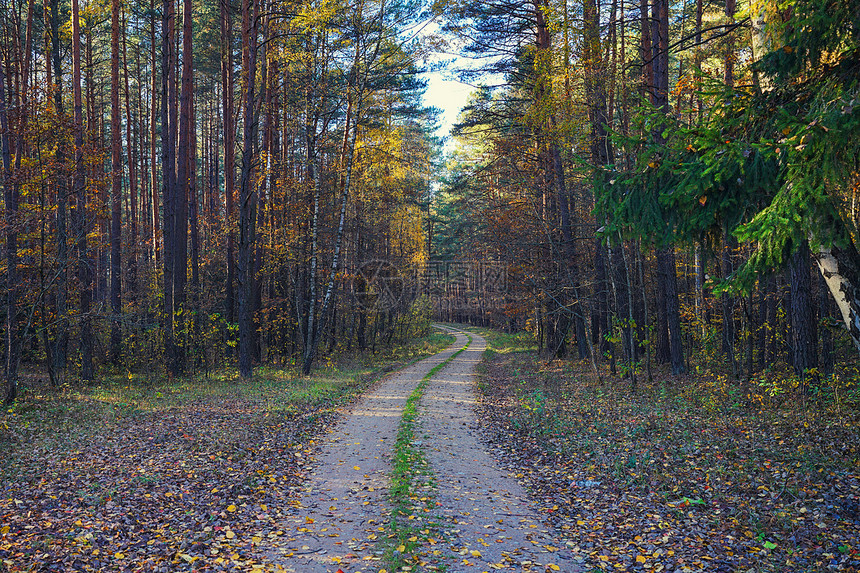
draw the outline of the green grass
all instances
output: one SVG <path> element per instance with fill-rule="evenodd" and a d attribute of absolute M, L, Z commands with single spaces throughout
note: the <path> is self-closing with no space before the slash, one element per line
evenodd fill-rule
<path fill-rule="evenodd" d="M 506 354 L 520 352 L 537 351 L 537 342 L 532 332 L 522 331 L 515 333 L 509 333 L 478 327 L 470 327 L 469 330 L 478 334 L 485 338 L 487 342 L 487 352 L 491 356 L 494 354 Z"/>
<path fill-rule="evenodd" d="M 435 502 L 435 479 L 422 448 L 416 444 L 415 436 L 419 414 L 418 407 L 428 383 L 435 375 L 469 347 L 473 339 L 467 334 L 468 342 L 450 357 L 430 370 L 422 379 L 407 399 L 402 415 L 394 447 L 393 466 L 391 477 L 390 498 L 393 508 L 392 518 L 390 523 L 391 535 L 391 542 L 386 550 L 385 557 L 391 567 L 395 571 L 409 563 L 416 551 L 430 536 L 431 531 L 427 523 L 414 521 L 415 510 L 423 505 L 422 511 L 433 509 Z"/>

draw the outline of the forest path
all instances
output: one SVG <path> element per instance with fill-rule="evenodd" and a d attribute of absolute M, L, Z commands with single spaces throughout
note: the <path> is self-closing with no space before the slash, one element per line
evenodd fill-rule
<path fill-rule="evenodd" d="M 435 560 L 447 566 L 449 573 L 497 570 L 574 572 L 582 570 L 579 561 L 553 533 L 545 528 L 527 493 L 512 474 L 500 468 L 498 462 L 479 440 L 480 428 L 474 409 L 476 398 L 476 368 L 487 345 L 481 336 L 470 332 L 471 345 L 430 380 L 420 405 L 419 431 L 423 439 L 422 446 L 437 483 L 436 499 L 439 519 L 446 531 L 446 546 Z M 450 330 L 457 338 L 454 348 L 466 344 L 466 334 L 461 331 Z"/>
<path fill-rule="evenodd" d="M 445 567 L 450 573 L 503 569 L 523 571 L 580 571 L 578 561 L 544 525 L 515 477 L 502 469 L 478 439 L 480 431 L 475 413 L 475 370 L 487 345 L 483 337 L 445 327 L 457 340 L 447 349 L 386 378 L 358 402 L 324 442 L 302 493 L 282 527 L 287 533 L 277 548 L 272 548 L 267 560 L 285 570 L 303 573 L 378 571 L 388 568 L 383 558 L 388 538 L 391 509 L 388 494 L 392 455 L 397 431 L 408 395 L 435 366 L 452 359 L 430 379 L 420 404 L 416 445 L 423 450 L 436 483 L 434 511 L 414 517 L 421 523 L 434 523 L 439 539 L 425 539 L 418 548 L 415 571 L 431 571 Z"/>
<path fill-rule="evenodd" d="M 388 495 L 392 451 L 406 400 L 423 378 L 436 366 L 449 358 L 467 342 L 464 337 L 445 350 L 422 360 L 382 380 L 356 404 L 325 439 L 299 500 L 294 505 L 291 517 L 283 525 L 286 536 L 277 548 L 272 548 L 266 560 L 287 570 L 299 573 L 336 572 L 339 568 L 346 572 L 375 571 L 385 568 L 382 558 L 390 514 Z"/>

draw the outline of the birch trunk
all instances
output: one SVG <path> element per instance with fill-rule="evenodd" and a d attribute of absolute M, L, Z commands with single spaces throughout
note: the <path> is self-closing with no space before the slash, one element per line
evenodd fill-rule
<path fill-rule="evenodd" d="M 833 247 L 825 248 L 820 248 L 815 257 L 820 272 L 838 308 L 845 326 L 856 348 L 860 353 L 860 255 L 852 244 L 844 248 Z"/>

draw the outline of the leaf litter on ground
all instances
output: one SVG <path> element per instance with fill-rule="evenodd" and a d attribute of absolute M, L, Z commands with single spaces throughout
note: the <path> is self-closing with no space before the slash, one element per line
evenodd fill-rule
<path fill-rule="evenodd" d="M 478 410 L 486 442 L 531 490 L 546 518 L 591 567 L 604 570 L 653 571 L 860 571 L 860 418 L 855 411 L 833 415 L 796 408 L 711 408 L 695 395 L 696 379 L 664 377 L 666 382 L 632 391 L 629 382 L 610 379 L 598 382 L 586 363 L 543 363 L 531 352 L 490 352 L 484 362 Z"/>
<path fill-rule="evenodd" d="M 338 372 L 320 393 L 307 393 L 312 382 L 285 372 L 268 371 L 249 384 L 230 379 L 208 396 L 204 380 L 191 398 L 172 402 L 164 408 L 139 409 L 109 406 L 91 396 L 32 398 L 5 413 L 0 444 L 4 450 L 0 507 L 0 571 L 206 571 L 270 569 L 259 557 L 258 545 L 286 543 L 290 534 L 281 529 L 283 517 L 293 505 L 320 435 L 338 419 L 340 411 L 392 365 L 375 369 L 365 368 L 348 377 Z M 147 390 L 159 398 L 172 391 L 168 385 Z M 423 355 L 440 345 L 424 348 Z"/>

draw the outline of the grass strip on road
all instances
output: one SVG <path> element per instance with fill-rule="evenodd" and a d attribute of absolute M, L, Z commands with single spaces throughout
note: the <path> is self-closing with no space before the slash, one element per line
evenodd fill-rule
<path fill-rule="evenodd" d="M 404 408 L 394 448 L 390 495 L 393 509 L 390 538 L 392 542 L 386 550 L 386 559 L 394 572 L 415 561 L 417 548 L 436 541 L 432 536 L 438 528 L 437 524 L 428 522 L 416 513 L 427 514 L 435 508 L 435 480 L 421 445 L 415 435 L 419 415 L 418 406 L 431 379 L 440 371 L 470 346 L 473 338 L 466 333 L 468 342 L 444 361 L 433 368 L 419 383 L 408 398 Z"/>

